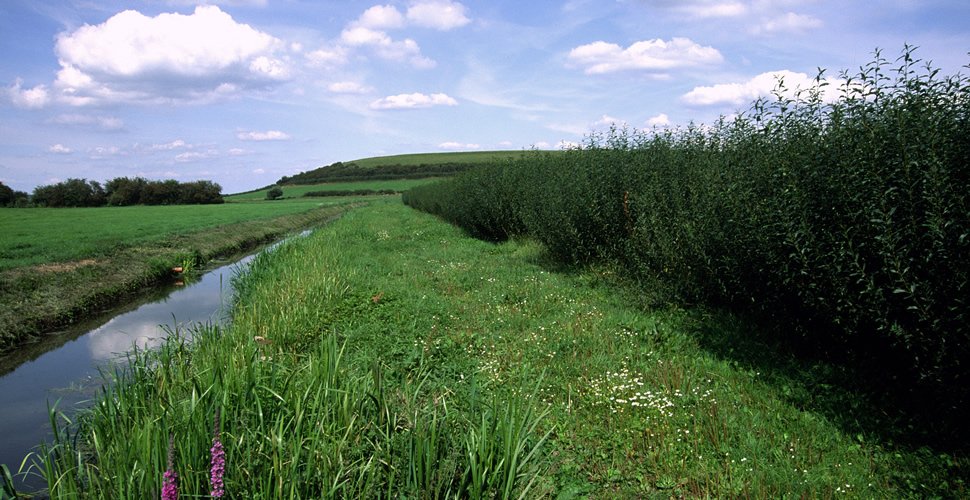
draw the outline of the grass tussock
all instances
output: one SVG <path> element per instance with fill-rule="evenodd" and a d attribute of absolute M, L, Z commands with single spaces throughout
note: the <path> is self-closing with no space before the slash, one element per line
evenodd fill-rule
<path fill-rule="evenodd" d="M 36 456 L 34 472 L 46 477 L 53 497 L 136 498 L 158 496 L 165 477 L 176 477 L 179 495 L 208 495 L 215 435 L 225 453 L 222 485 L 228 498 L 362 498 L 725 497 L 898 498 L 964 494 L 965 459 L 924 449 L 911 449 L 862 430 L 848 430 L 833 418 L 833 407 L 856 419 L 879 411 L 841 384 L 838 368 L 822 364 L 810 368 L 768 343 L 754 343 L 750 325 L 729 317 L 669 309 L 648 313 L 618 292 L 614 267 L 556 273 L 549 251 L 532 239 L 517 239 L 496 245 L 473 239 L 432 217 L 385 200 L 351 212 L 331 226 L 260 256 L 238 282 L 232 325 L 174 332 L 158 351 L 137 351 L 91 408 L 69 426 L 58 420 L 56 441 Z M 738 352 L 728 356 L 715 343 L 722 338 L 749 340 L 731 343 Z"/>

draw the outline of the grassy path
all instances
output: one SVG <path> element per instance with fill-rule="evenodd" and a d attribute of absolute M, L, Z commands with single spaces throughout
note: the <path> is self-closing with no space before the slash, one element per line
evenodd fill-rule
<path fill-rule="evenodd" d="M 74 494 L 72 478 L 90 481 L 86 497 L 149 496 L 160 488 L 170 436 L 183 495 L 206 494 L 213 415 L 219 412 L 221 437 L 227 456 L 226 488 L 230 497 L 395 496 L 433 497 L 448 492 L 471 496 L 585 497 L 596 498 L 738 497 L 887 498 L 964 495 L 966 459 L 900 446 L 845 423 L 873 411 L 853 394 L 830 384 L 834 368 L 801 366 L 760 345 L 735 345 L 746 352 L 727 355 L 717 342 L 749 327 L 729 318 L 675 310 L 646 311 L 624 298 L 608 269 L 561 272 L 546 266 L 542 247 L 525 240 L 495 245 L 475 240 L 434 218 L 393 203 L 377 203 L 351 212 L 327 229 L 259 257 L 237 287 L 239 298 L 231 328 L 201 327 L 193 345 L 176 335 L 158 353 L 138 355 L 127 383 L 108 393 L 79 430 L 80 445 L 99 466 L 77 466 L 67 438 L 56 447 L 49 477 L 61 478 L 59 494 Z"/>

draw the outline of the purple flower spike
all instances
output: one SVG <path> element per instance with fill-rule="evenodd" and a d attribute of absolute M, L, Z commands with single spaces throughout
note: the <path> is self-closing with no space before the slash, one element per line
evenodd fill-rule
<path fill-rule="evenodd" d="M 177 484 L 178 476 L 174 469 L 174 436 L 170 436 L 168 448 L 168 460 L 167 469 L 163 477 L 163 485 L 161 495 L 162 500 L 178 500 L 178 489 Z"/>
<path fill-rule="evenodd" d="M 213 444 L 210 450 L 211 462 L 210 473 L 211 497 L 220 498 L 225 494 L 223 478 L 225 471 L 225 452 L 220 439 L 219 411 L 217 409 L 215 417 Z"/>

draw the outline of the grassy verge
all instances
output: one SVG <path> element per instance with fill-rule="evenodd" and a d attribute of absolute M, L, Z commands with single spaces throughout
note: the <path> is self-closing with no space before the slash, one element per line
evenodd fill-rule
<path fill-rule="evenodd" d="M 81 209 L 31 209 L 3 211 L 5 227 L 14 225 L 6 216 L 28 217 L 3 245 L 9 249 L 27 246 L 32 249 L 34 255 L 6 260 L 9 266 L 0 272 L 0 352 L 12 349 L 38 334 L 65 326 L 171 276 L 172 266 L 198 266 L 215 257 L 237 253 L 296 230 L 321 224 L 346 210 L 349 202 L 345 200 L 324 205 L 317 203 L 293 203 L 276 208 L 270 204 L 234 204 L 187 207 L 136 207 Z"/>
<path fill-rule="evenodd" d="M 891 498 L 964 495 L 967 459 L 895 443 L 870 427 L 853 427 L 852 420 L 880 418 L 880 410 L 840 384 L 838 370 L 825 365 L 805 366 L 768 344 L 752 342 L 751 326 L 731 317 L 681 310 L 646 311 L 618 291 L 619 278 L 606 269 L 556 270 L 541 245 L 526 239 L 495 245 L 472 239 L 434 218 L 394 204 L 379 202 L 348 214 L 326 230 L 259 257 L 237 285 L 239 299 L 229 328 L 199 328 L 192 343 L 175 334 L 159 352 L 135 354 L 129 376 L 103 397 L 72 435 L 62 434 L 42 467 L 55 496 L 144 497 L 157 493 L 170 461 L 183 496 L 209 493 L 209 449 L 213 442 L 213 417 L 226 455 L 225 490 L 230 497 L 408 496 L 533 497 L 836 497 Z"/>

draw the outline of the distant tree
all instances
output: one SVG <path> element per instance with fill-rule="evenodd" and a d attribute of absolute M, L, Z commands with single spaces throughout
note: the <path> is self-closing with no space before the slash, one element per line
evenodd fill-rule
<path fill-rule="evenodd" d="M 12 204 L 15 198 L 15 193 L 13 189 L 7 186 L 0 182 L 0 206 L 7 206 Z"/>
<path fill-rule="evenodd" d="M 281 188 L 277 186 L 278 187 L 274 187 L 267 191 L 266 196 L 266 200 L 275 200 L 283 197 L 283 192 Z"/>
<path fill-rule="evenodd" d="M 185 204 L 217 204 L 224 203 L 221 193 L 222 188 L 219 184 L 206 180 L 201 180 L 193 182 L 185 183 L 180 185 L 181 192 L 180 203 Z"/>
<path fill-rule="evenodd" d="M 105 187 L 107 204 L 113 206 L 125 206 L 136 205 L 140 203 L 143 191 L 148 182 L 145 178 L 137 177 L 132 179 L 125 177 L 119 177 L 106 182 Z"/>
<path fill-rule="evenodd" d="M 87 181 L 83 179 L 71 178 L 65 181 L 51 185 L 37 187 L 34 191 L 33 200 L 36 205 L 51 207 L 92 207 L 104 205 L 106 199 L 104 190 L 98 181 Z"/>
<path fill-rule="evenodd" d="M 141 203 L 147 205 L 170 205 L 177 204 L 180 199 L 180 186 L 178 182 L 174 180 L 167 180 L 163 181 L 151 181 L 147 182 L 142 192 Z"/>

